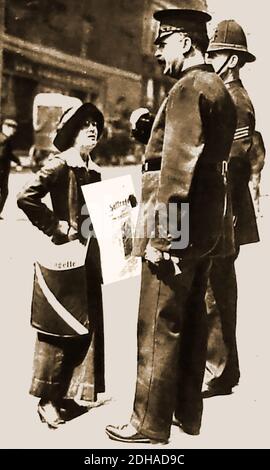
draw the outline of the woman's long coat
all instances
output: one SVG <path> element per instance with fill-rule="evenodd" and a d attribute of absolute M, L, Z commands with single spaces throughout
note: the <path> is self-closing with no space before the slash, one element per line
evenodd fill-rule
<path fill-rule="evenodd" d="M 66 397 L 92 401 L 96 399 L 96 393 L 104 391 L 104 346 L 102 300 L 101 287 L 101 272 L 98 243 L 93 237 L 90 242 L 86 260 L 87 289 L 89 309 L 89 335 L 72 338 L 53 337 L 39 332 L 36 347 L 34 365 L 34 375 L 31 389 L 31 393 L 37 396 L 63 395 L 63 388 Z M 83 243 L 87 242 L 81 235 L 81 225 L 86 216 L 81 215 L 81 209 L 85 203 L 81 189 L 82 185 L 100 181 L 100 173 L 97 166 L 92 163 L 91 170 L 87 168 L 77 151 L 72 148 L 52 158 L 35 176 L 33 180 L 18 196 L 18 205 L 26 214 L 32 223 L 46 234 L 55 238 L 55 231 L 59 221 L 66 221 L 72 230 L 72 239 L 77 236 Z M 49 208 L 41 200 L 49 193 L 51 197 L 53 211 Z M 60 242 L 70 241 L 67 237 Z"/>

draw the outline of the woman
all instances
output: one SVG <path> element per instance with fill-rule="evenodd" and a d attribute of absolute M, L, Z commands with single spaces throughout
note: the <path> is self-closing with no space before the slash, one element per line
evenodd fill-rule
<path fill-rule="evenodd" d="M 40 398 L 38 412 L 42 421 L 47 423 L 49 427 L 56 428 L 67 419 L 79 414 L 82 407 L 77 406 L 74 399 L 92 402 L 97 399 L 97 393 L 104 392 L 104 367 L 103 320 L 101 286 L 101 275 L 98 245 L 96 239 L 92 237 L 89 244 L 86 260 L 86 268 L 89 314 L 89 333 L 82 336 L 64 337 L 46 334 L 38 332 L 34 358 L 34 370 L 30 393 Z M 82 207 L 85 203 L 81 189 L 82 185 L 101 181 L 99 167 L 91 160 L 90 153 L 95 147 L 104 127 L 104 119 L 102 114 L 92 103 L 85 103 L 76 110 L 70 110 L 64 114 L 60 122 L 61 126 L 53 143 L 61 153 L 51 158 L 45 166 L 36 174 L 34 179 L 18 197 L 18 205 L 26 214 L 32 223 L 50 237 L 55 244 L 62 244 L 77 238 L 83 243 L 87 243 L 80 230 L 82 223 Z M 51 197 L 53 210 L 52 211 L 41 201 L 48 192 Z"/>

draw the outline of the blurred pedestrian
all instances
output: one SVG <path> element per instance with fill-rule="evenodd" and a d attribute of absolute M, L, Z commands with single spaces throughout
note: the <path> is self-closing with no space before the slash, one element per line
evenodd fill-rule
<path fill-rule="evenodd" d="M 139 142 L 145 145 L 148 143 L 150 136 L 154 120 L 154 117 L 147 108 L 137 108 L 132 112 L 130 118 L 132 136 Z"/>
<path fill-rule="evenodd" d="M 101 271 L 97 238 L 91 237 L 85 262 L 88 304 L 89 310 L 86 322 L 88 333 L 69 338 L 58 332 L 54 335 L 38 332 L 35 350 L 33 378 L 30 393 L 40 398 L 38 409 L 39 417 L 52 428 L 56 428 L 67 419 L 74 415 L 74 410 L 80 413 L 81 408 L 76 406 L 77 401 L 93 402 L 97 400 L 97 393 L 104 392 L 104 357 L 103 318 L 101 284 Z M 82 243 L 87 243 L 81 233 L 82 219 L 82 208 L 85 203 L 81 189 L 82 185 L 101 181 L 100 168 L 92 161 L 90 153 L 95 147 L 104 127 L 104 116 L 92 103 L 85 103 L 74 112 L 72 110 L 65 113 L 53 144 L 62 153 L 50 158 L 18 197 L 18 205 L 26 214 L 32 223 L 50 237 L 55 244 L 62 244 L 78 238 Z M 53 210 L 49 209 L 42 200 L 48 192 L 51 197 Z M 74 310 L 77 302 L 76 297 L 71 299 L 70 316 Z M 62 290 L 68 291 L 71 285 L 65 285 L 64 276 Z M 47 309 L 52 307 L 47 302 Z M 44 316 L 48 313 L 44 308 Z M 80 287 L 78 284 L 78 297 Z"/>
<path fill-rule="evenodd" d="M 130 126 L 129 118 L 130 112 L 126 100 L 125 96 L 120 96 L 117 100 L 115 104 L 114 112 L 112 116 L 109 121 L 109 127 L 110 137 L 108 141 L 108 144 L 110 147 L 112 161 L 114 161 L 120 164 L 124 162 L 124 158 L 128 155 L 131 147 Z"/>
<path fill-rule="evenodd" d="M 0 135 L 0 219 L 2 219 L 1 215 L 8 195 L 8 185 L 11 162 L 12 161 L 16 163 L 17 167 L 21 168 L 21 163 L 19 158 L 14 154 L 12 142 L 18 126 L 17 122 L 13 119 L 8 118 L 3 121 L 2 128 Z"/>

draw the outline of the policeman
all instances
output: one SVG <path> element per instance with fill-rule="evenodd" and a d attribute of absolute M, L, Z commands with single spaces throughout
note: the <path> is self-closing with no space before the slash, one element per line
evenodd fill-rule
<path fill-rule="evenodd" d="M 12 144 L 12 139 L 17 129 L 17 121 L 8 118 L 3 121 L 2 128 L 2 132 L 0 132 L 0 218 L 2 218 L 1 215 L 3 209 L 8 195 L 8 184 L 10 169 L 11 161 L 13 161 L 20 167 L 21 164 L 19 158 L 13 153 Z"/>
<path fill-rule="evenodd" d="M 216 367 L 211 366 L 211 361 L 209 357 L 210 368 L 216 375 L 208 382 L 208 389 L 204 391 L 203 396 L 208 397 L 218 395 L 230 394 L 233 387 L 237 385 L 240 376 L 236 337 L 237 286 L 234 262 L 239 252 L 240 245 L 257 242 L 259 239 L 254 209 L 248 185 L 250 180 L 255 181 L 255 174 L 254 153 L 252 148 L 258 147 L 258 134 L 254 134 L 255 124 L 255 117 L 253 105 L 240 79 L 240 70 L 246 63 L 255 61 L 255 56 L 248 51 L 245 33 L 239 24 L 233 20 L 224 20 L 218 24 L 213 37 L 210 42 L 208 50 L 208 56 L 216 72 L 223 80 L 231 96 L 237 110 L 237 125 L 230 154 L 229 169 L 229 177 L 231 189 L 236 247 L 236 255 L 217 259 L 213 259 L 210 274 L 210 288 L 213 294 L 206 296 L 209 311 L 216 315 L 219 311 L 223 339 L 228 353 L 222 361 L 222 352 L 215 340 L 215 333 L 210 331 L 208 349 Z M 261 155 L 265 154 L 261 145 Z M 261 163 L 259 172 L 263 165 Z"/>
<path fill-rule="evenodd" d="M 188 434 L 195 435 L 200 433 L 202 413 L 202 400 L 201 391 L 206 359 L 207 333 L 207 319 L 204 299 L 208 277 L 209 255 L 215 253 L 217 257 L 223 252 L 225 236 L 227 234 L 227 253 L 233 253 L 233 242 L 229 236 L 232 232 L 232 217 L 227 217 L 225 234 L 223 217 L 226 205 L 226 165 L 235 130 L 236 120 L 234 105 L 222 81 L 203 60 L 209 43 L 206 24 L 210 18 L 205 0 L 180 0 L 178 9 L 161 10 L 155 13 L 154 18 L 160 22 L 159 34 L 155 42 L 157 48 L 155 56 L 162 66 L 165 74 L 175 78 L 176 82 L 162 104 L 155 118 L 145 154 L 142 179 L 142 203 L 137 225 L 134 254 L 143 258 L 143 262 L 138 327 L 138 360 L 137 381 L 132 419 L 129 424 L 122 426 L 107 426 L 106 431 L 111 439 L 131 443 L 168 442 L 174 410 L 180 426 Z M 189 211 L 189 218 L 183 217 L 185 228 L 189 227 L 189 237 L 182 239 L 176 229 L 178 221 Z"/>

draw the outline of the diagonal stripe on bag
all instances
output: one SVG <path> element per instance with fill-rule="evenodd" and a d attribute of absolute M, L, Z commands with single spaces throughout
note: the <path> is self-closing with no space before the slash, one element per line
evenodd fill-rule
<path fill-rule="evenodd" d="M 36 262 L 35 267 L 34 286 L 32 303 L 31 322 L 32 326 L 43 332 L 59 336 L 72 336 L 89 334 L 88 304 L 85 266 L 63 271 L 51 270 L 43 266 Z"/>

